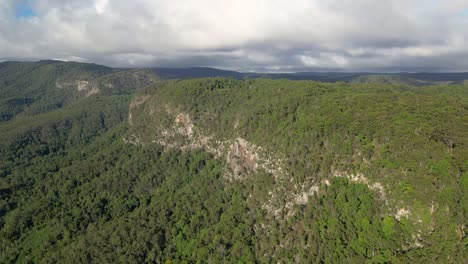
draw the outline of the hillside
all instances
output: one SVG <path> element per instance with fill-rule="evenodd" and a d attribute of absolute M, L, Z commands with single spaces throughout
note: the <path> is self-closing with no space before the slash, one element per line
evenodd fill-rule
<path fill-rule="evenodd" d="M 81 98 L 101 94 L 130 94 L 138 88 L 149 85 L 159 78 L 150 71 L 142 69 L 118 70 L 94 64 L 54 61 L 40 61 L 38 62 L 6 62 L 0 63 L 0 91 L 1 95 L 0 104 L 0 122 L 9 120 L 20 114 L 25 115 L 33 115 L 60 108 Z"/>
<path fill-rule="evenodd" d="M 464 199 L 468 151 L 465 144 L 468 137 L 467 92 L 466 87 L 427 87 L 422 89 L 378 84 L 354 85 L 262 80 L 248 81 L 214 79 L 170 83 L 165 87 L 152 90 L 136 98 L 144 99 L 145 104 L 132 111 L 129 142 L 142 147 L 162 145 L 171 150 L 203 150 L 225 164 L 221 175 L 226 185 L 239 184 L 249 209 L 255 216 L 253 247 L 264 254 L 255 255 L 260 262 L 273 262 L 293 259 L 323 262 L 352 260 L 358 262 L 369 258 L 376 262 L 412 262 L 435 258 L 430 252 L 437 252 L 439 260 L 456 261 L 452 257 L 459 255 L 456 248 L 461 246 L 466 238 L 463 230 L 466 206 Z M 284 230 L 277 233 L 268 228 L 274 226 Z M 369 247 L 381 245 L 380 249 L 372 248 L 372 258 Z M 271 258 L 271 253 L 279 254 L 278 258 Z M 270 239 L 281 242 L 275 246 Z M 332 251 L 338 248 L 344 249 L 338 253 Z"/>
<path fill-rule="evenodd" d="M 0 63 L 0 80 L 4 113 L 14 113 L 0 123 L 0 262 L 5 263 L 234 263 L 462 263 L 466 258 L 466 233 L 468 177 L 468 89 L 464 85 L 414 86 L 390 83 L 332 83 L 262 79 L 235 79 L 217 78 L 159 81 L 154 73 L 143 70 L 117 70 L 94 65 L 51 62 L 31 64 Z M 31 103 L 20 102 L 19 109 L 7 104 L 13 98 L 31 98 Z M 48 107 L 33 111 L 35 104 Z M 52 108 L 50 102 L 66 102 Z M 78 89 L 84 80 L 87 89 Z M 56 92 L 58 99 L 49 99 Z"/>

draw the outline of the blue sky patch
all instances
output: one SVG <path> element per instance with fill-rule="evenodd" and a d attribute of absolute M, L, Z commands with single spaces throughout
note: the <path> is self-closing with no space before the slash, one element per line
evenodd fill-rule
<path fill-rule="evenodd" d="M 29 0 L 24 0 L 19 3 L 16 9 L 16 14 L 15 14 L 17 18 L 29 18 L 37 16 L 36 12 L 34 10 L 31 5 L 31 1 Z"/>

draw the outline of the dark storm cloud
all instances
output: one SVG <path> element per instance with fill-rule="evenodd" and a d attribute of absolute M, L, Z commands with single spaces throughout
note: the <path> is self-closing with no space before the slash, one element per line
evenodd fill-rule
<path fill-rule="evenodd" d="M 247 71 L 280 71 L 325 70 L 363 71 L 468 71 L 468 2 L 464 0 L 396 0 L 383 1 L 365 0 L 321 0 L 239 0 L 235 1 L 209 0 L 77 0 L 73 1 L 53 0 L 13 0 L 0 2 L 0 60 L 18 60 L 59 59 L 94 62 L 114 66 L 129 67 L 161 66 L 170 67 L 208 66 Z"/>

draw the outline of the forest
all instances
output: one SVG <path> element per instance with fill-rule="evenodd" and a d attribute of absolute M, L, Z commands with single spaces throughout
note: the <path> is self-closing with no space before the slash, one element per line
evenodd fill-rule
<path fill-rule="evenodd" d="M 209 78 L 178 80 L 162 80 L 151 70 L 118 70 L 96 65 L 46 62 L 31 64 L 0 64 L 0 263 L 464 263 L 467 258 L 467 237 L 465 229 L 468 210 L 468 86 L 462 83 L 415 86 L 404 83 L 295 81 L 282 79 L 242 78 Z"/>

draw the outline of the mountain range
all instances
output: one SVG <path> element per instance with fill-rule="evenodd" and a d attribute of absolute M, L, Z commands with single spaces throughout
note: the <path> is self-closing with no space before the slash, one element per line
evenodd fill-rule
<path fill-rule="evenodd" d="M 172 69 L 168 68 L 118 69 L 92 64 L 72 62 L 42 61 L 38 62 L 1 62 L 0 70 L 0 263 L 464 263 L 466 259 L 466 233 L 468 177 L 468 73 L 295 73 L 279 74 L 243 73 L 207 68 Z"/>

